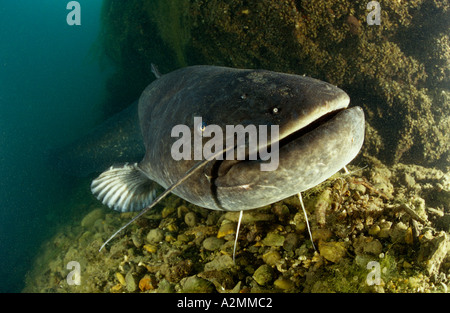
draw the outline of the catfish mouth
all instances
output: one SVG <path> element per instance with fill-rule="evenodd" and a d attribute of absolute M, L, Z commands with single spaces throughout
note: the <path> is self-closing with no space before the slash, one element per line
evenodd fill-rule
<path fill-rule="evenodd" d="M 301 138 L 305 135 L 309 133 L 314 132 L 319 127 L 324 125 L 331 120 L 341 112 L 348 108 L 341 108 L 336 110 L 328 112 L 307 125 L 299 129 L 295 130 L 280 140 L 278 142 L 278 149 L 279 151 L 285 146 L 292 143 Z M 266 162 L 260 158 L 259 152 L 256 160 L 248 160 L 248 151 L 246 151 L 246 159 L 242 160 L 226 160 L 224 153 L 222 160 L 217 160 L 208 164 L 205 168 L 205 174 L 209 177 L 213 179 L 222 176 L 226 175 L 231 168 L 235 165 L 242 162 Z M 266 149 L 268 153 L 272 153 L 272 147 L 273 143 L 269 143 Z"/>
<path fill-rule="evenodd" d="M 296 140 L 302 137 L 306 134 L 312 132 L 319 127 L 325 124 L 332 119 L 342 111 L 346 110 L 346 108 L 342 108 L 327 113 L 321 116 L 309 124 L 291 133 L 283 138 L 279 142 L 279 149 Z M 271 145 L 269 145 L 270 150 Z"/>

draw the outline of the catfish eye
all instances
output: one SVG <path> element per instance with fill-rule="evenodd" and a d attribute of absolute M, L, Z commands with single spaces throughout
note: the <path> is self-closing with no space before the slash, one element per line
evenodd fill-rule
<path fill-rule="evenodd" d="M 280 109 L 276 107 L 273 107 L 270 112 L 275 115 L 279 113 L 280 113 Z"/>
<path fill-rule="evenodd" d="M 197 132 L 200 134 L 202 134 L 205 130 L 207 125 L 206 122 L 202 121 L 202 123 L 199 123 L 196 128 Z"/>

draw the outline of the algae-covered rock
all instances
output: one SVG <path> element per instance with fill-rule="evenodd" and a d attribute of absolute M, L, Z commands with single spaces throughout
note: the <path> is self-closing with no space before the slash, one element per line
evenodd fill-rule
<path fill-rule="evenodd" d="M 253 275 L 253 278 L 259 285 L 264 286 L 269 284 L 273 279 L 273 272 L 272 268 L 269 265 L 265 264 L 257 268 Z"/>
<path fill-rule="evenodd" d="M 212 292 L 216 289 L 215 288 L 213 284 L 207 280 L 200 278 L 196 276 L 192 276 L 185 278 L 181 283 L 181 292 L 188 293 L 208 293 Z"/>
<path fill-rule="evenodd" d="M 285 242 L 285 237 L 275 232 L 271 232 L 267 234 L 267 235 L 262 241 L 263 244 L 269 246 L 283 246 L 284 240 Z"/>
<path fill-rule="evenodd" d="M 187 225 L 191 227 L 192 227 L 196 226 L 197 222 L 197 218 L 195 213 L 193 212 L 189 212 L 187 213 L 186 214 L 184 220 Z"/>
<path fill-rule="evenodd" d="M 148 242 L 153 243 L 158 243 L 164 240 L 164 231 L 158 228 L 156 228 L 151 230 L 150 230 L 146 238 Z"/>
<path fill-rule="evenodd" d="M 204 270 L 207 271 L 217 270 L 221 270 L 229 268 L 233 266 L 234 265 L 233 260 L 229 255 L 218 255 L 211 261 L 205 264 Z"/>
<path fill-rule="evenodd" d="M 220 249 L 220 247 L 226 242 L 223 239 L 215 237 L 209 237 L 205 239 L 202 244 L 205 249 L 209 251 L 214 251 Z"/>
<path fill-rule="evenodd" d="M 448 235 L 444 232 L 440 232 L 436 237 L 431 240 L 427 240 L 426 244 L 422 245 L 418 256 L 418 260 L 426 269 L 429 275 L 433 275 L 434 276 L 438 274 L 441 264 L 446 256 L 450 250 L 450 241 Z"/>
<path fill-rule="evenodd" d="M 125 277 L 126 287 L 129 292 L 133 292 L 136 291 L 137 288 L 136 279 L 132 273 L 131 271 L 127 273 Z"/>
<path fill-rule="evenodd" d="M 321 242 L 323 241 L 319 242 L 319 247 L 320 255 L 324 257 L 326 259 L 332 262 L 336 263 L 340 261 L 343 257 L 345 257 L 347 251 L 344 243 L 340 242 Z"/>
<path fill-rule="evenodd" d="M 274 281 L 274 286 L 277 288 L 284 290 L 292 290 L 292 289 L 294 286 L 293 282 L 289 279 L 284 277 L 280 277 Z"/>

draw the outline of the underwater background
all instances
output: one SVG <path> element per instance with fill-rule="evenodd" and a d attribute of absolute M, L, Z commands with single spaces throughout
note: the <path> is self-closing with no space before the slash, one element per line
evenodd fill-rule
<path fill-rule="evenodd" d="M 0 263 L 0 292 L 20 292 L 24 286 L 24 278 L 42 242 L 55 234 L 58 225 L 71 220 L 73 214 L 66 206 L 73 182 L 55 171 L 49 158 L 52 150 L 69 143 L 92 128 L 101 116 L 99 106 L 105 94 L 105 80 L 109 71 L 101 70 L 97 59 L 93 57 L 93 44 L 97 38 L 100 24 L 101 1 L 79 1 L 82 7 L 81 26 L 69 26 L 65 20 L 69 12 L 66 8 L 68 1 L 45 0 L 41 1 L 26 0 L 12 1 L 7 0 L 0 3 L 0 132 Z"/>
<path fill-rule="evenodd" d="M 450 90 L 449 2 L 444 0 L 380 1 L 380 25 L 367 23 L 369 1 L 233 0 L 117 0 L 77 1 L 81 6 L 81 25 L 69 26 L 66 21 L 68 0 L 10 1 L 0 3 L 0 200 L 0 292 L 318 292 L 447 292 L 450 279 L 450 175 Z M 314 250 L 308 235 L 303 214 L 295 197 L 245 213 L 239 236 L 236 264 L 231 257 L 238 215 L 200 208 L 172 195 L 115 239 L 99 254 L 98 247 L 135 214 L 111 212 L 90 194 L 89 185 L 96 173 L 85 173 L 84 165 L 96 165 L 88 155 L 96 150 L 83 150 L 82 145 L 96 136 L 92 129 L 110 116 L 128 107 L 154 78 L 149 65 L 156 63 L 163 74 L 184 66 L 205 64 L 245 68 L 258 68 L 310 76 L 336 85 L 349 94 L 352 106 L 362 106 L 366 117 L 366 138 L 360 154 L 348 167 L 352 174 L 347 176 L 338 175 L 303 194 L 318 251 Z M 81 265 L 81 285 L 69 284 L 67 280 L 71 260 Z M 372 261 L 379 266 L 380 282 L 369 284 L 366 279 L 371 272 L 367 266 Z"/>

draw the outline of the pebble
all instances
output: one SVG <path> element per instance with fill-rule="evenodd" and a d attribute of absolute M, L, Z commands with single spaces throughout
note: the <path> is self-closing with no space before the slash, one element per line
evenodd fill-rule
<path fill-rule="evenodd" d="M 264 286 L 269 284 L 273 279 L 273 272 L 272 268 L 269 265 L 265 264 L 261 265 L 258 269 L 257 268 L 253 275 L 253 278 L 259 285 Z"/>
<path fill-rule="evenodd" d="M 186 293 L 210 293 L 214 291 L 215 291 L 215 289 L 214 285 L 210 282 L 204 279 L 200 278 L 196 276 L 191 276 L 184 279 L 183 278 L 181 292 Z"/>
<path fill-rule="evenodd" d="M 157 247 L 153 245 L 149 244 L 144 245 L 143 247 L 147 252 L 151 253 L 155 253 L 157 251 Z"/>
<path fill-rule="evenodd" d="M 267 246 L 283 246 L 285 239 L 285 237 L 279 234 L 274 232 L 271 232 L 267 234 L 267 235 L 262 241 L 263 244 Z"/>
<path fill-rule="evenodd" d="M 287 290 L 291 290 L 294 286 L 293 282 L 289 279 L 284 277 L 280 277 L 274 281 L 274 286 L 280 289 Z"/>
<path fill-rule="evenodd" d="M 132 292 L 134 292 L 135 291 L 137 286 L 136 285 L 136 281 L 134 276 L 133 276 L 131 271 L 126 274 L 125 279 L 127 291 Z"/>
<path fill-rule="evenodd" d="M 167 217 L 176 211 L 176 208 L 172 207 L 164 207 L 162 211 L 161 210 L 161 214 L 162 218 L 166 218 Z"/>
<path fill-rule="evenodd" d="M 217 234 L 217 238 L 221 238 L 231 234 L 235 234 L 237 226 L 236 223 L 227 221 L 228 220 L 224 220 L 221 225 L 219 229 Z"/>
<path fill-rule="evenodd" d="M 137 234 L 133 234 L 131 238 L 133 243 L 136 248 L 140 248 L 142 246 L 143 242 L 141 238 Z"/>
<path fill-rule="evenodd" d="M 357 255 L 367 255 L 365 254 L 379 255 L 382 251 L 383 247 L 381 243 L 378 239 L 374 239 L 373 237 L 368 237 L 362 236 L 360 237 L 355 239 L 353 243 L 354 250 Z"/>
<path fill-rule="evenodd" d="M 281 258 L 281 256 L 279 252 L 275 250 L 271 250 L 264 254 L 263 254 L 262 258 L 265 263 L 271 266 L 275 266 L 276 265 L 280 262 Z"/>
<path fill-rule="evenodd" d="M 295 214 L 293 220 L 292 219 L 292 224 L 296 226 L 295 227 L 296 231 L 300 232 L 300 233 L 306 230 L 306 224 L 304 218 L 304 214 L 301 212 L 299 212 Z"/>
<path fill-rule="evenodd" d="M 157 228 L 150 230 L 146 238 L 148 242 L 153 243 L 158 243 L 164 240 L 164 233 L 161 229 Z"/>
<path fill-rule="evenodd" d="M 157 292 L 160 293 L 174 293 L 175 291 L 173 284 L 172 284 L 168 281 L 166 279 L 162 279 L 159 283 L 158 285 Z"/>
<path fill-rule="evenodd" d="M 380 223 L 380 230 L 378 233 L 378 237 L 383 238 L 388 238 L 389 236 L 390 235 L 392 222 L 388 221 L 383 221 L 385 222 Z"/>
<path fill-rule="evenodd" d="M 298 246 L 300 241 L 298 235 L 294 233 L 288 233 L 283 244 L 283 248 L 287 251 L 294 251 Z"/>
<path fill-rule="evenodd" d="M 379 234 L 379 233 L 381 229 L 378 225 L 374 225 L 369 229 L 368 234 L 373 236 Z"/>
<path fill-rule="evenodd" d="M 227 255 L 220 255 L 216 257 L 212 260 L 212 261 L 205 264 L 204 271 L 208 271 L 219 270 L 228 269 L 234 265 L 233 261 L 231 256 Z"/>
<path fill-rule="evenodd" d="M 312 232 L 312 237 L 314 240 L 315 241 L 325 241 L 329 240 L 332 236 L 333 233 L 328 229 L 324 228 L 317 228 L 319 229 L 314 229 Z"/>
<path fill-rule="evenodd" d="M 441 231 L 435 238 L 422 244 L 418 254 L 418 261 L 425 266 L 426 270 L 429 275 L 437 275 L 442 262 L 444 261 L 450 247 L 450 241 L 448 236 L 445 232 Z"/>
<path fill-rule="evenodd" d="M 117 272 L 116 271 L 116 275 L 115 273 L 117 279 L 121 285 L 125 286 L 126 284 L 125 278 L 124 277 L 121 273 Z"/>
<path fill-rule="evenodd" d="M 346 250 L 345 245 L 343 242 L 326 242 L 320 241 L 319 243 L 319 247 L 320 255 L 326 259 L 332 262 L 336 263 L 340 261 L 346 254 Z"/>
<path fill-rule="evenodd" d="M 392 228 L 390 234 L 390 236 L 393 242 L 402 243 L 404 243 L 407 232 L 408 226 L 401 222 L 397 222 Z"/>
<path fill-rule="evenodd" d="M 139 289 L 142 291 L 154 290 L 156 287 L 156 283 L 155 279 L 146 274 L 139 282 Z"/>
<path fill-rule="evenodd" d="M 188 227 L 193 227 L 197 225 L 197 217 L 195 213 L 193 212 L 189 212 L 185 214 L 184 220 Z"/>
<path fill-rule="evenodd" d="M 202 244 L 205 249 L 209 251 L 214 251 L 220 249 L 220 248 L 225 242 L 225 240 L 221 238 L 213 237 L 209 237 L 205 239 Z"/>

